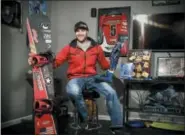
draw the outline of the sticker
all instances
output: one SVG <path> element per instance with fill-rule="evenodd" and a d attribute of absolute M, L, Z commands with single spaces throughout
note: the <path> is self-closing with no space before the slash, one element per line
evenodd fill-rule
<path fill-rule="evenodd" d="M 53 127 L 48 127 L 44 128 L 41 128 L 40 131 L 42 133 L 39 133 L 44 135 L 45 134 L 53 134 L 54 132 L 54 131 Z"/>
<path fill-rule="evenodd" d="M 48 44 L 48 48 L 51 48 L 51 44 Z"/>
<path fill-rule="evenodd" d="M 45 38 L 45 43 L 52 43 L 51 36 L 51 34 L 44 33 L 46 34 L 43 35 L 44 40 Z"/>
<path fill-rule="evenodd" d="M 43 35 L 44 39 L 51 39 L 51 34 L 44 33 L 44 37 Z"/>
<path fill-rule="evenodd" d="M 50 77 L 46 78 L 46 83 L 49 84 L 51 83 L 51 79 L 49 78 Z"/>
<path fill-rule="evenodd" d="M 49 29 L 49 25 L 47 24 L 41 23 L 40 27 L 41 26 L 43 29 L 47 30 L 45 29 Z"/>
<path fill-rule="evenodd" d="M 45 40 L 45 43 L 52 43 L 52 40 Z"/>
<path fill-rule="evenodd" d="M 51 30 L 44 30 L 41 32 L 51 33 Z"/>

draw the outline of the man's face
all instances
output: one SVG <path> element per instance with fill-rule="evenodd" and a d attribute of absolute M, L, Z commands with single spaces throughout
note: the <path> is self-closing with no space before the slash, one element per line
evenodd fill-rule
<path fill-rule="evenodd" d="M 82 42 L 86 40 L 88 33 L 88 31 L 83 29 L 77 29 L 77 31 L 75 33 L 76 37 L 79 42 Z"/>

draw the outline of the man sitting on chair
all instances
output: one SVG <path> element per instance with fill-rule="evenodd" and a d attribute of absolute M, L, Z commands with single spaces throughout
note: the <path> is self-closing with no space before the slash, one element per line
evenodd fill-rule
<path fill-rule="evenodd" d="M 85 103 L 83 97 L 82 93 L 84 86 L 86 86 L 90 89 L 91 89 L 95 90 L 106 98 L 106 103 L 108 114 L 110 115 L 111 121 L 111 130 L 114 134 L 118 134 L 123 126 L 123 115 L 121 111 L 121 105 L 116 92 L 107 82 L 96 82 L 95 79 L 96 74 L 97 76 L 96 63 L 98 62 L 103 70 L 108 70 L 108 74 L 113 74 L 108 69 L 110 68 L 110 64 L 108 60 L 105 58 L 104 53 L 100 45 L 97 44 L 92 38 L 88 37 L 88 32 L 89 30 L 87 24 L 81 21 L 77 23 L 76 23 L 74 27 L 76 38 L 72 40 L 70 44 L 65 46 L 64 48 L 59 51 L 54 60 L 53 63 L 54 68 L 56 68 L 60 66 L 66 61 L 68 61 L 69 67 L 68 66 L 67 76 L 69 80 L 66 87 L 67 93 L 69 96 L 75 103 L 77 107 L 78 112 L 79 112 L 83 119 L 84 124 L 88 123 L 87 122 L 87 111 Z M 28 60 L 29 64 L 31 65 L 34 63 L 31 56 L 30 56 Z"/>

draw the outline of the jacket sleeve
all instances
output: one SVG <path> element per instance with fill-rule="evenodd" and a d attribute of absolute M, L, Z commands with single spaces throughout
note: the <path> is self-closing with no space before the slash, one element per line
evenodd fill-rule
<path fill-rule="evenodd" d="M 106 70 L 110 68 L 110 64 L 108 60 L 106 58 L 103 51 L 101 46 L 98 46 L 98 62 L 100 65 L 102 69 L 102 70 Z"/>
<path fill-rule="evenodd" d="M 56 68 L 63 64 L 68 58 L 69 52 L 69 48 L 70 48 L 68 44 L 67 46 L 66 46 L 59 51 L 56 56 L 53 62 L 53 68 Z"/>

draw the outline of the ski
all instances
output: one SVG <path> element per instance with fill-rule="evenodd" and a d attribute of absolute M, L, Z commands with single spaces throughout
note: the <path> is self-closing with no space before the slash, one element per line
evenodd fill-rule
<path fill-rule="evenodd" d="M 29 15 L 29 16 L 26 21 L 26 25 L 28 37 L 30 53 L 33 54 L 33 58 L 36 63 L 32 68 L 33 82 L 34 99 L 33 102 L 34 116 L 33 114 L 34 122 L 35 135 L 42 135 L 46 134 L 49 135 L 53 135 L 57 134 L 57 122 L 55 116 L 54 108 L 55 106 L 53 102 L 55 96 L 54 91 L 53 69 L 51 61 L 53 60 L 51 49 L 51 25 L 50 20 L 47 15 L 46 15 L 42 13 L 37 13 L 39 14 L 35 14 Z"/>

